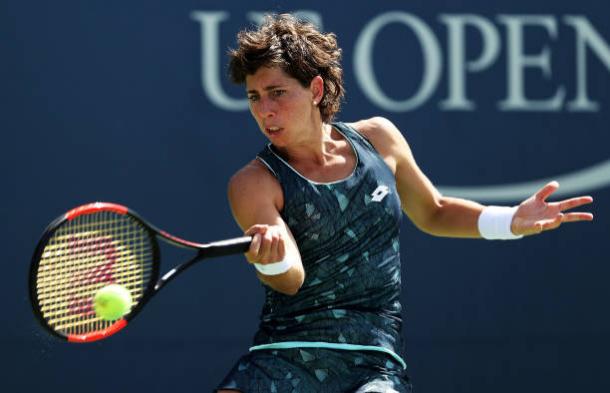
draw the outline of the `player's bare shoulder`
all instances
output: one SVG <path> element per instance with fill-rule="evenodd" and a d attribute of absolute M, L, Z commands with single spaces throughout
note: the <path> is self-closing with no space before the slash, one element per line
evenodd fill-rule
<path fill-rule="evenodd" d="M 280 210 L 283 206 L 283 193 L 279 182 L 266 166 L 256 159 L 250 162 L 235 173 L 229 181 L 228 188 L 228 194 L 229 200 L 233 208 L 245 205 L 255 207 L 259 204 L 263 204 L 271 202 Z"/>
<path fill-rule="evenodd" d="M 362 120 L 349 124 L 353 127 L 361 134 L 370 141 L 375 148 L 394 172 L 396 168 L 396 163 L 404 153 L 410 150 L 404 137 L 398 128 L 389 120 L 383 117 L 373 117 L 371 118 Z"/>
<path fill-rule="evenodd" d="M 403 139 L 401 132 L 391 121 L 383 117 L 378 116 L 367 119 L 365 119 L 349 124 L 353 127 L 360 133 L 368 139 L 377 147 L 377 143 L 382 147 L 386 144 L 395 142 L 400 139 Z"/>

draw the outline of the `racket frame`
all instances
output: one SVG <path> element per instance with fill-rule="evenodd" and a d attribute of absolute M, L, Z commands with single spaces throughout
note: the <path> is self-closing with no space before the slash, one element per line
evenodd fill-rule
<path fill-rule="evenodd" d="M 29 296 L 33 311 L 39 323 L 55 337 L 72 342 L 91 342 L 100 340 L 108 337 L 123 329 L 130 321 L 134 319 L 153 296 L 180 273 L 202 259 L 243 253 L 248 250 L 252 237 L 248 236 L 207 243 L 196 243 L 182 239 L 158 228 L 148 222 L 133 210 L 119 204 L 104 202 L 96 202 L 80 206 L 73 209 L 52 221 L 44 231 L 35 249 L 31 262 L 29 276 Z M 136 306 L 127 314 L 102 331 L 73 335 L 65 335 L 53 329 L 45 318 L 40 310 L 37 291 L 37 275 L 42 255 L 49 240 L 60 227 L 68 221 L 84 215 L 97 213 L 107 211 L 128 216 L 140 224 L 146 231 L 152 246 L 152 258 L 150 277 L 149 281 L 143 293 Z M 197 251 L 195 256 L 185 262 L 174 267 L 159 278 L 161 254 L 157 238 L 171 245 Z"/>

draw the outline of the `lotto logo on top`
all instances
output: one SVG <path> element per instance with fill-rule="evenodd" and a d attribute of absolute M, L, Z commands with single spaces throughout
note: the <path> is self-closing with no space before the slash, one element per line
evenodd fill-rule
<path fill-rule="evenodd" d="M 384 185 L 379 185 L 373 192 L 371 195 L 372 199 L 370 199 L 374 202 L 381 202 L 390 192 L 388 187 Z"/>

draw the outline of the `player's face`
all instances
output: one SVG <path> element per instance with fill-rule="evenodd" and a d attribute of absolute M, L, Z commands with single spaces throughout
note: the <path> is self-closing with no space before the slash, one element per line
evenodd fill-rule
<path fill-rule="evenodd" d="M 291 143 L 295 143 L 307 135 L 304 130 L 315 125 L 316 120 L 320 122 L 320 111 L 313 103 L 314 94 L 311 87 L 303 87 L 298 81 L 287 74 L 280 68 L 261 67 L 252 75 L 246 77 L 246 88 L 248 96 L 250 110 L 260 129 L 275 146 L 285 146 Z"/>

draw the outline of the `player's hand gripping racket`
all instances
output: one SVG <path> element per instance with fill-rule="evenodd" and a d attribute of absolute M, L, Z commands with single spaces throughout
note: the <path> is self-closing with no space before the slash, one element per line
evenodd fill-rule
<path fill-rule="evenodd" d="M 167 283 L 191 265 L 202 259 L 247 252 L 252 237 L 243 237 L 204 244 L 195 243 L 180 239 L 156 228 L 127 207 L 110 203 L 92 203 L 75 208 L 58 218 L 49 225 L 38 244 L 32 259 L 29 282 L 31 302 L 36 315 L 44 327 L 56 336 L 71 342 L 90 342 L 106 338 L 121 330 L 138 314 L 146 303 Z M 97 316 L 93 308 L 93 298 L 98 290 L 110 284 L 118 284 L 128 289 L 133 300 L 131 310 L 120 319 L 113 321 L 106 321 Z M 175 267 L 159 278 L 160 253 L 158 239 L 176 246 L 196 250 L 196 255 L 191 259 Z"/>

